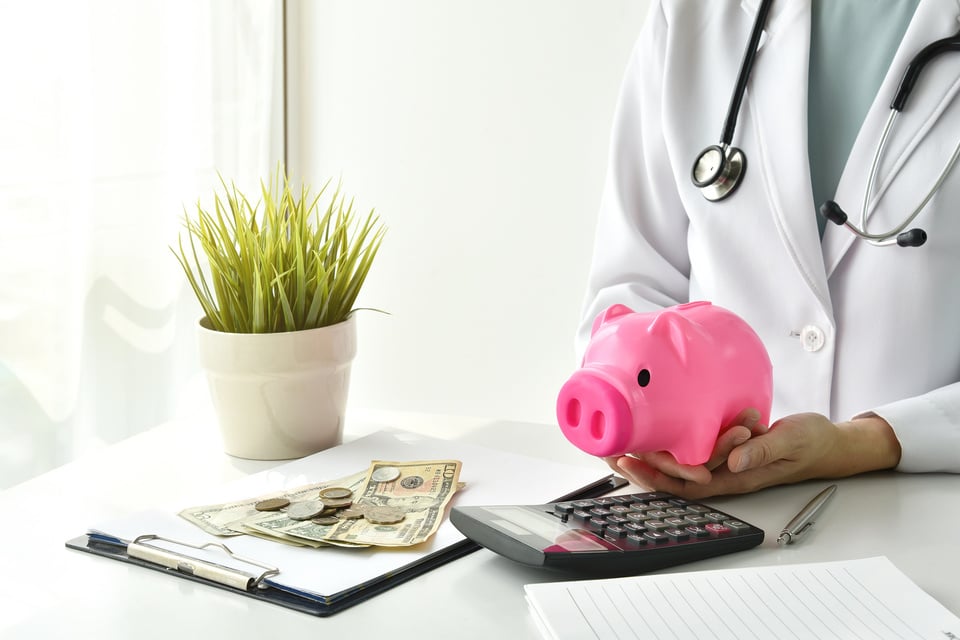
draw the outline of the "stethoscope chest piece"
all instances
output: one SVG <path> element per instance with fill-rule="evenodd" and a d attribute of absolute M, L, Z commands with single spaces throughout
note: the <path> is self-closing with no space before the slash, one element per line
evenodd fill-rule
<path fill-rule="evenodd" d="M 703 196 L 708 200 L 714 202 L 722 200 L 732 194 L 741 183 L 746 167 L 746 157 L 739 148 L 722 145 L 713 145 L 706 148 L 697 156 L 691 171 L 691 179 L 695 186 L 699 188 Z"/>

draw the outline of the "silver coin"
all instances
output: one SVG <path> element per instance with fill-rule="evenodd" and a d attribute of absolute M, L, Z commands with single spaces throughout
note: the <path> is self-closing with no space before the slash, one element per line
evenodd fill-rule
<path fill-rule="evenodd" d="M 349 489 L 341 487 L 329 487 L 324 489 L 319 492 L 319 496 L 321 499 L 326 498 L 334 500 L 339 500 L 351 498 L 354 493 Z"/>
<path fill-rule="evenodd" d="M 337 517 L 342 520 L 357 519 L 364 518 L 364 510 L 357 506 L 352 507 L 341 510 L 336 513 Z"/>
<path fill-rule="evenodd" d="M 309 500 L 293 503 L 288 507 L 286 513 L 288 517 L 294 520 L 309 520 L 319 515 L 326 507 L 320 500 Z"/>
<path fill-rule="evenodd" d="M 405 513 L 399 509 L 390 507 L 376 506 L 372 506 L 364 508 L 364 515 L 365 519 L 374 524 L 394 524 L 403 521 L 405 517 Z"/>
<path fill-rule="evenodd" d="M 333 516 L 321 516 L 310 519 L 313 523 L 324 526 L 329 526 L 334 525 L 339 523 L 340 521 L 337 517 Z"/>
<path fill-rule="evenodd" d="M 352 503 L 352 498 L 339 499 L 335 499 L 324 497 L 320 498 L 320 502 L 328 508 L 333 509 L 337 509 L 349 507 Z"/>
<path fill-rule="evenodd" d="M 377 482 L 390 482 L 396 479 L 400 476 L 400 472 L 399 468 L 391 466 L 385 466 L 383 467 L 378 467 L 371 473 L 371 479 Z"/>
<path fill-rule="evenodd" d="M 254 508 L 258 511 L 277 511 L 286 507 L 290 504 L 290 501 L 285 498 L 272 498 L 259 501 L 255 503 Z"/>

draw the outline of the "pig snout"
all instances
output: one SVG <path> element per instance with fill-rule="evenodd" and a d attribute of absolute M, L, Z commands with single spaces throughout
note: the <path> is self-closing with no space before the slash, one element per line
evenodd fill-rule
<path fill-rule="evenodd" d="M 587 369 L 581 369 L 574 373 L 561 389 L 557 401 L 557 417 L 560 428 L 568 440 L 583 451 L 596 456 L 618 455 L 625 452 L 633 435 L 633 423 L 631 409 L 623 393 L 602 376 Z"/>

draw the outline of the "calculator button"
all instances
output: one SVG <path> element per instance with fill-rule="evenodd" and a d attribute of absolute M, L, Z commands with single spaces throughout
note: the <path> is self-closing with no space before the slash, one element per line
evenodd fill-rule
<path fill-rule="evenodd" d="M 611 540 L 615 541 L 623 539 L 628 535 L 628 531 L 624 528 L 618 525 L 608 525 L 604 531 L 604 537 Z"/>
<path fill-rule="evenodd" d="M 649 510 L 645 512 L 646 516 L 650 518 L 662 519 L 663 518 L 668 517 L 668 515 L 665 511 L 659 510 Z"/>
<path fill-rule="evenodd" d="M 593 500 L 594 504 L 600 506 L 607 506 L 617 504 L 616 500 L 612 498 L 608 497 L 601 497 Z"/>
<path fill-rule="evenodd" d="M 563 514 L 569 514 L 573 512 L 576 507 L 571 503 L 557 503 L 553 506 L 556 513 Z"/>
<path fill-rule="evenodd" d="M 688 514 L 687 510 L 682 507 L 672 507 L 666 509 L 666 512 L 672 516 L 683 516 Z"/>
<path fill-rule="evenodd" d="M 579 500 L 571 503 L 574 508 L 581 509 L 587 509 L 591 508 L 595 506 L 593 500 Z"/>
<path fill-rule="evenodd" d="M 644 523 L 644 525 L 648 530 L 653 531 L 661 531 L 671 527 L 670 525 L 662 521 L 655 520 L 651 520 Z"/>
<path fill-rule="evenodd" d="M 668 500 L 671 504 L 679 507 L 684 506 L 690 504 L 690 501 L 682 498 L 673 497 Z"/>
<path fill-rule="evenodd" d="M 669 536 L 663 532 L 657 531 L 646 531 L 643 535 L 648 541 L 654 544 L 661 544 L 665 543 L 669 541 Z"/>
<path fill-rule="evenodd" d="M 666 500 L 675 497 L 671 494 L 664 492 L 650 492 L 642 494 L 646 500 Z"/>
<path fill-rule="evenodd" d="M 717 523 L 721 523 L 729 517 L 719 512 L 710 512 L 703 515 L 712 522 Z"/>
<path fill-rule="evenodd" d="M 648 540 L 644 537 L 645 533 L 629 533 L 626 538 L 627 542 L 636 546 L 643 546 L 647 544 Z"/>
<path fill-rule="evenodd" d="M 702 525 L 708 523 L 709 521 L 708 519 L 702 516 L 696 515 L 689 515 L 684 517 L 684 520 L 688 523 L 692 525 Z"/>
<path fill-rule="evenodd" d="M 669 517 L 671 518 L 666 518 L 662 521 L 673 527 L 684 527 L 690 524 L 683 519 L 685 518 L 675 517 Z"/>
<path fill-rule="evenodd" d="M 728 527 L 722 524 L 718 523 L 710 523 L 706 524 L 704 528 L 714 535 L 719 536 L 729 535 L 732 530 Z"/>
<path fill-rule="evenodd" d="M 612 524 L 621 525 L 631 522 L 631 521 L 624 517 L 619 515 L 614 514 L 606 517 L 607 522 Z"/>
<path fill-rule="evenodd" d="M 608 509 L 604 507 L 594 507 L 588 511 L 595 516 L 605 517 L 613 513 Z"/>
<path fill-rule="evenodd" d="M 614 513 L 619 515 L 623 515 L 631 511 L 631 507 L 621 504 L 616 504 L 609 507 L 609 510 Z"/>
<path fill-rule="evenodd" d="M 590 530 L 602 532 L 607 525 L 605 519 L 598 517 L 592 517 L 585 523 Z"/>
<path fill-rule="evenodd" d="M 638 523 L 629 522 L 622 525 L 624 529 L 631 533 L 635 533 L 639 535 L 646 531 L 646 529 L 643 525 Z"/>
<path fill-rule="evenodd" d="M 735 531 L 745 531 L 750 529 L 750 525 L 738 520 L 729 519 L 729 520 L 724 521 L 723 525 L 724 524 L 732 530 Z"/>
<path fill-rule="evenodd" d="M 686 506 L 689 513 L 707 513 L 712 510 L 700 504 L 690 504 Z"/>
<path fill-rule="evenodd" d="M 580 520 L 587 520 L 594 516 L 588 511 L 581 509 L 575 509 L 571 514 L 575 519 Z"/>
<path fill-rule="evenodd" d="M 678 541 L 689 540 L 690 534 L 684 530 L 679 528 L 668 528 L 663 531 L 663 533 L 667 534 L 670 538 Z"/>
<path fill-rule="evenodd" d="M 665 509 L 671 507 L 670 503 L 666 501 L 662 500 L 655 500 L 648 503 L 651 507 L 658 509 Z"/>
<path fill-rule="evenodd" d="M 693 525 L 685 528 L 685 531 L 689 533 L 691 536 L 701 538 L 710 536 L 710 532 L 705 528 L 700 526 Z"/>
<path fill-rule="evenodd" d="M 644 513 L 640 512 L 632 512 L 625 515 L 625 517 L 630 521 L 640 523 L 644 522 L 649 519 Z"/>

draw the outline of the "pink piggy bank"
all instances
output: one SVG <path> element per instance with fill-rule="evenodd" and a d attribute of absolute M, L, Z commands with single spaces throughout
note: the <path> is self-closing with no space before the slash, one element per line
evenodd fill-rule
<path fill-rule="evenodd" d="M 762 424 L 769 424 L 772 396 L 772 366 L 764 345 L 749 325 L 736 314 L 703 300 L 670 307 L 657 312 L 637 313 L 622 305 L 612 305 L 594 321 L 591 338 L 580 367 L 561 388 L 557 402 L 557 419 L 566 438 L 583 451 L 598 456 L 614 456 L 634 452 L 668 450 L 681 464 L 702 464 L 708 461 L 720 432 L 746 407 L 760 410 Z"/>

